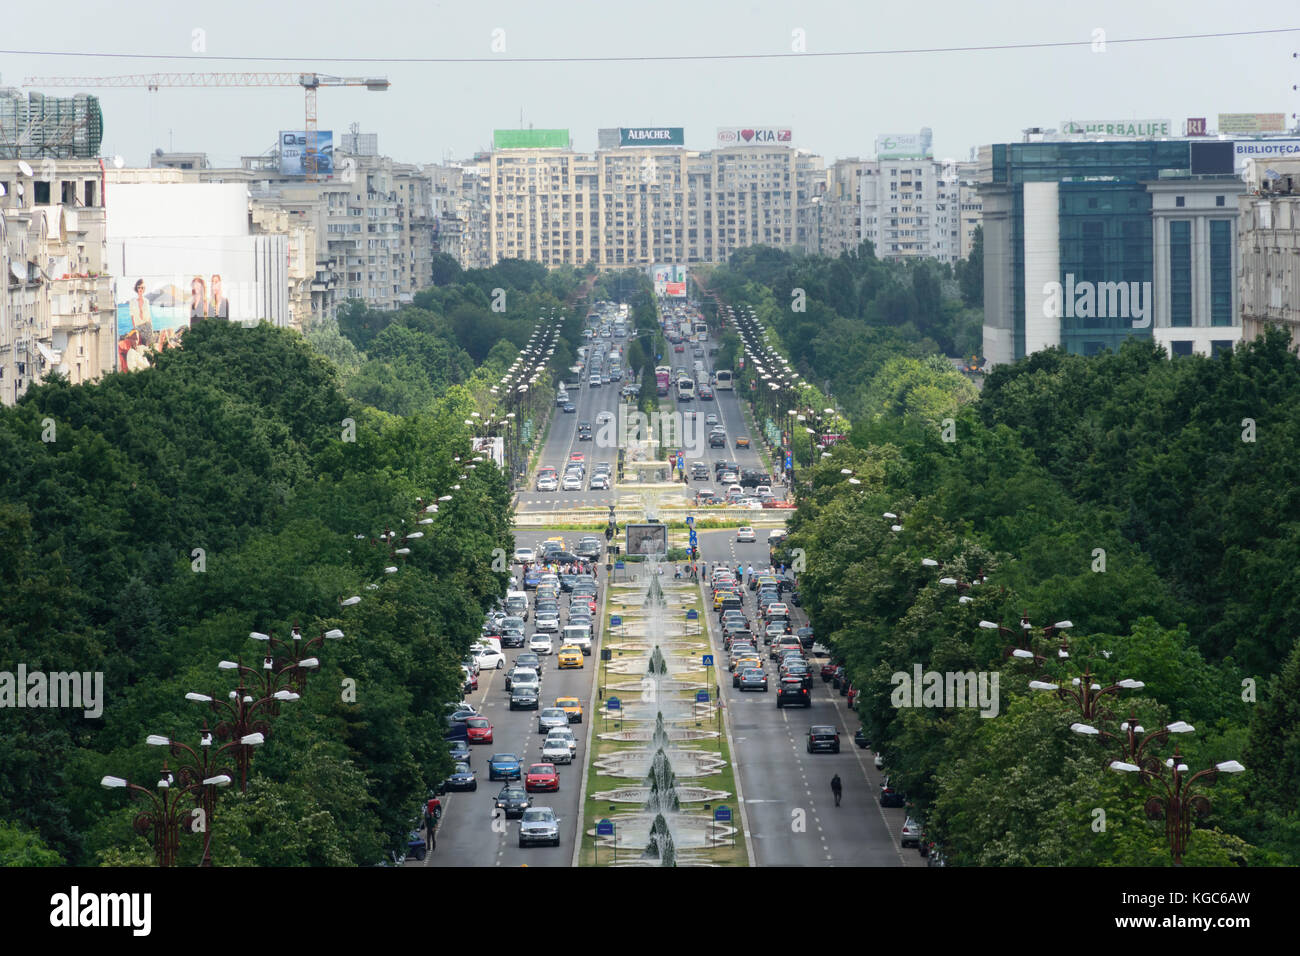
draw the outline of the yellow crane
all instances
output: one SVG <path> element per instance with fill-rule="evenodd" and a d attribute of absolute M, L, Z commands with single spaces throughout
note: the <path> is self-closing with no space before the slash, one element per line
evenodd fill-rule
<path fill-rule="evenodd" d="M 338 77 L 309 72 L 233 72 L 229 73 L 158 73 L 95 77 L 27 77 L 23 87 L 145 88 L 153 92 L 163 87 L 236 87 L 261 86 L 302 87 L 305 92 L 305 130 L 307 145 L 304 161 L 308 181 L 317 181 L 317 92 L 320 87 L 363 87 L 371 91 L 386 91 L 391 84 L 386 77 Z"/>

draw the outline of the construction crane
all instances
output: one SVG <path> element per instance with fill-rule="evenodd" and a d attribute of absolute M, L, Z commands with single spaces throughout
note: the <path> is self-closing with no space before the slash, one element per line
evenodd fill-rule
<path fill-rule="evenodd" d="M 391 84 L 387 78 L 339 77 L 307 72 L 298 73 L 284 72 L 276 73 L 239 72 L 235 73 L 159 73 L 96 77 L 27 77 L 23 87 L 78 87 L 145 88 L 153 92 L 163 87 L 224 87 L 281 86 L 302 87 L 305 92 L 305 123 L 306 145 L 304 164 L 308 181 L 317 181 L 317 90 L 321 87 L 363 87 L 371 91 L 386 91 Z"/>

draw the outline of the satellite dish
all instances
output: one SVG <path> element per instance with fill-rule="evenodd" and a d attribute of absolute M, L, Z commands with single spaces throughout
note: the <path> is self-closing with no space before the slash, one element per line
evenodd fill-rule
<path fill-rule="evenodd" d="M 26 281 L 27 277 L 25 271 L 20 268 L 17 262 L 11 260 L 11 271 L 15 278 L 21 282 Z"/>
<path fill-rule="evenodd" d="M 16 195 L 20 197 L 24 196 L 24 188 L 22 184 L 18 183 L 15 188 L 16 188 Z"/>
<path fill-rule="evenodd" d="M 18 166 L 20 171 L 24 176 L 31 177 L 33 176 L 33 171 L 31 166 L 24 160 L 18 160 Z"/>
<path fill-rule="evenodd" d="M 0 199 L 6 195 L 6 189 L 3 183 L 0 183 Z"/>
<path fill-rule="evenodd" d="M 124 166 L 124 158 L 120 155 L 115 155 L 112 161 L 115 168 L 120 169 Z"/>

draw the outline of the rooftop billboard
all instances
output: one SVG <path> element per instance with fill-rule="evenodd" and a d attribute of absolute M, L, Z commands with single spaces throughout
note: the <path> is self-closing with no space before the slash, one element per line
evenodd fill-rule
<path fill-rule="evenodd" d="M 1218 117 L 1218 132 L 1226 134 L 1245 134 L 1286 131 L 1286 117 L 1284 113 L 1220 113 Z"/>
<path fill-rule="evenodd" d="M 500 129 L 493 132 L 493 149 L 535 149 L 552 148 L 567 149 L 570 145 L 569 129 Z"/>
<path fill-rule="evenodd" d="M 792 144 L 792 129 L 784 127 L 718 127 L 716 143 L 719 148 L 750 145 L 783 145 L 788 146 Z"/>
<path fill-rule="evenodd" d="M 311 152 L 308 148 L 306 131 L 281 131 L 279 135 L 280 149 L 280 158 L 279 171 L 281 175 L 292 176 L 304 176 L 308 175 L 307 158 Z M 316 135 L 316 175 L 321 176 L 332 176 L 334 172 L 333 151 L 333 133 L 329 130 L 317 130 Z"/>
<path fill-rule="evenodd" d="M 679 147 L 684 145 L 684 127 L 636 127 L 636 128 L 619 128 L 619 147 L 652 146 L 674 146 Z"/>

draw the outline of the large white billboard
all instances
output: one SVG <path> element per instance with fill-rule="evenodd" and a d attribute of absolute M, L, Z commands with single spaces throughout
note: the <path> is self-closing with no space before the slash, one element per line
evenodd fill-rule
<path fill-rule="evenodd" d="M 109 271 L 114 275 L 118 333 L 119 370 L 128 371 L 149 367 L 152 352 L 180 345 L 185 331 L 197 322 L 213 320 L 254 324 L 262 319 L 280 326 L 288 325 L 288 237 L 250 234 L 248 220 L 248 192 L 244 184 L 116 184 L 106 198 L 106 225 Z"/>

